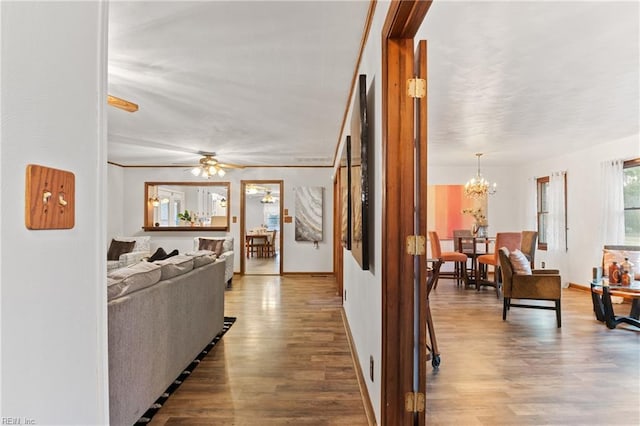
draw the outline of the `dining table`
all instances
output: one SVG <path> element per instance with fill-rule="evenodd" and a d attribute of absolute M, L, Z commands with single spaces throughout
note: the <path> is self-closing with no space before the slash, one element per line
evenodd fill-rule
<path fill-rule="evenodd" d="M 477 287 L 477 283 L 481 280 L 480 273 L 480 269 L 477 260 L 478 256 L 486 254 L 490 254 L 489 247 L 491 243 L 495 242 L 495 237 L 462 236 L 458 237 L 457 246 L 459 252 L 467 255 L 471 260 L 470 268 L 467 269 L 467 281 L 466 286 L 473 286 Z"/>
<path fill-rule="evenodd" d="M 248 231 L 245 236 L 246 257 L 249 258 L 253 256 L 254 254 L 258 256 L 262 256 L 262 252 L 264 248 L 269 242 L 268 238 L 269 234 L 266 232 L 252 231 Z"/>

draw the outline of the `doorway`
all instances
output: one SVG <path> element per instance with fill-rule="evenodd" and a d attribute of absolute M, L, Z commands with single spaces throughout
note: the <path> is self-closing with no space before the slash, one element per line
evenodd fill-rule
<path fill-rule="evenodd" d="M 283 203 L 282 199 L 283 185 L 283 180 L 242 180 L 241 185 L 241 213 L 240 234 L 242 245 L 241 262 L 241 275 L 282 275 L 282 255 Z"/>

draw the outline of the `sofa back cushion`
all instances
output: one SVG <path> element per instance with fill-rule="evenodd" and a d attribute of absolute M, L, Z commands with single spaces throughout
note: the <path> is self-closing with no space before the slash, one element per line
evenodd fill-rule
<path fill-rule="evenodd" d="M 135 241 L 123 241 L 112 239 L 107 255 L 107 260 L 119 260 L 120 256 L 123 254 L 132 252 L 135 245 Z"/>
<path fill-rule="evenodd" d="M 127 267 L 114 270 L 107 275 L 108 295 L 108 300 L 123 296 L 150 286 L 161 280 L 161 269 L 160 265 L 146 262 L 140 262 Z"/>
<path fill-rule="evenodd" d="M 176 255 L 164 260 L 153 262 L 161 266 L 161 280 L 169 279 L 188 272 L 192 270 L 194 266 L 193 256 L 181 255 Z"/>

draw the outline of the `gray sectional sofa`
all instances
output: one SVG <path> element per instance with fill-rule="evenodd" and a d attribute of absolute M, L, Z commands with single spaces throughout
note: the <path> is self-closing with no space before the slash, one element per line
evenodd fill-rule
<path fill-rule="evenodd" d="M 126 425 L 134 424 L 212 339 L 222 331 L 224 319 L 225 261 L 214 257 L 211 252 L 198 251 L 191 256 L 181 255 L 154 263 L 142 262 L 110 273 L 108 280 L 108 332 L 110 423 L 115 426 Z"/>

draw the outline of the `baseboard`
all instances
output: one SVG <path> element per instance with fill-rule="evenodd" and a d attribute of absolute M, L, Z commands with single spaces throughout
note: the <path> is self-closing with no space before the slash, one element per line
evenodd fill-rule
<path fill-rule="evenodd" d="M 377 426 L 375 414 L 368 391 L 359 360 L 349 325 L 343 308 L 341 308 L 341 313 L 351 353 L 362 398 L 365 411 L 369 426 Z"/>
<path fill-rule="evenodd" d="M 589 292 L 591 291 L 590 286 L 575 283 L 571 283 L 570 281 L 568 288 L 570 288 L 582 291 Z"/>
<path fill-rule="evenodd" d="M 325 277 L 333 277 L 335 273 L 331 272 L 283 272 L 282 276 L 303 276 L 320 277 L 324 278 Z"/>

